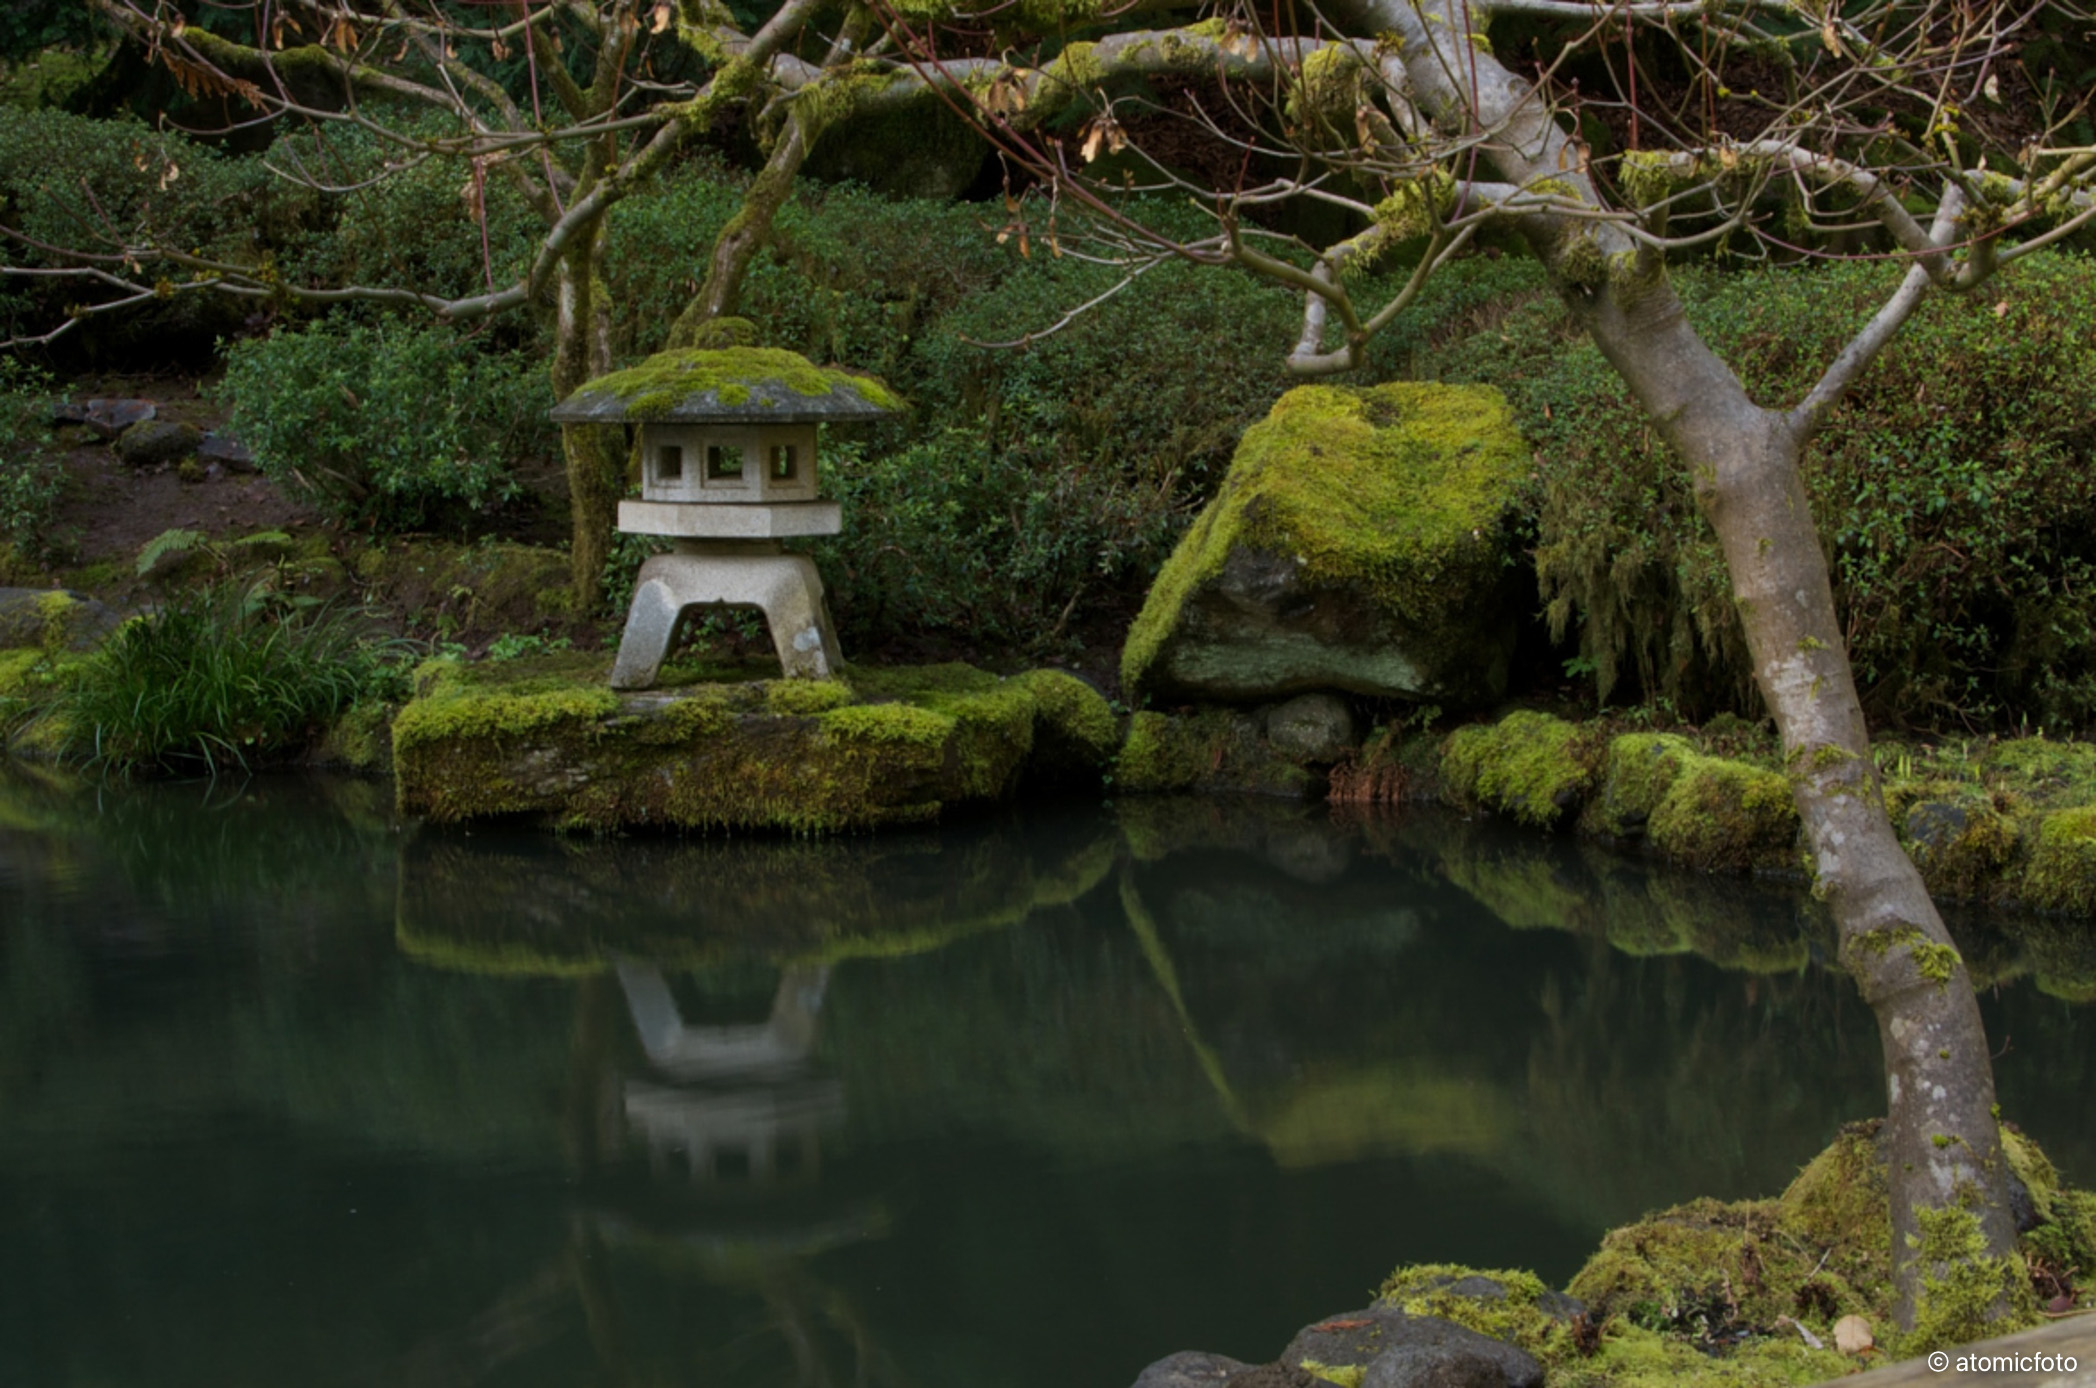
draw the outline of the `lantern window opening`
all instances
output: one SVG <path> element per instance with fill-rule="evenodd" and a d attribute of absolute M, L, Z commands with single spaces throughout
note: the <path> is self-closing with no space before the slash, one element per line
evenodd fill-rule
<path fill-rule="evenodd" d="M 744 454 L 740 446 L 715 444 L 707 448 L 706 476 L 708 480 L 740 480 L 744 474 Z"/>
<path fill-rule="evenodd" d="M 799 444 L 789 443 L 776 443 L 771 446 L 771 477 L 773 482 L 790 482 L 800 474 L 801 449 Z"/>
<path fill-rule="evenodd" d="M 682 480 L 683 468 L 682 448 L 678 445 L 663 445 L 658 448 L 656 473 L 658 480 L 668 482 Z"/>

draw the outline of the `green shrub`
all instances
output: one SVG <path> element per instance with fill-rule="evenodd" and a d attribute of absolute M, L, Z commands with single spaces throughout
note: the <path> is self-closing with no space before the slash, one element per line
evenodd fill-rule
<path fill-rule="evenodd" d="M 231 404 L 231 423 L 266 474 L 336 515 L 383 531 L 458 524 L 478 510 L 515 495 L 511 461 L 526 452 L 546 452 L 556 445 L 545 415 L 553 402 L 543 368 L 522 356 L 480 356 L 460 334 L 449 328 L 382 320 L 374 325 L 328 321 L 229 346 L 223 392 Z"/>
<path fill-rule="evenodd" d="M 11 357 L 0 357 L 0 549 L 10 549 L 21 558 L 33 560 L 43 555 L 49 527 L 61 496 L 64 473 L 59 461 L 39 448 L 48 436 L 46 421 L 52 395 L 49 376 Z"/>
<path fill-rule="evenodd" d="M 2096 719 L 2096 609 L 2086 600 L 2096 573 L 2096 391 L 2096 264 L 2057 253 L 2031 258 L 1978 298 L 1932 298 L 1868 370 L 1806 456 L 1806 474 L 1869 713 L 1883 721 L 1999 724 L 2022 714 L 2058 727 Z M 1536 561 L 1553 628 L 1577 636 L 1605 697 L 1619 681 L 1692 712 L 1751 708 L 1750 667 L 1715 540 L 1696 508 L 1687 475 L 1620 382 L 1553 300 L 1517 305 L 1502 322 L 1445 350 L 1439 366 L 1450 378 L 1489 381 L 1507 391 L 1542 459 Z M 1897 282 L 1899 266 L 1869 262 L 1822 269 L 1683 274 L 1680 282 L 1693 321 L 1761 402 L 1793 404 Z"/>
<path fill-rule="evenodd" d="M 298 751 L 333 718 L 363 697 L 399 696 L 405 681 L 390 660 L 391 646 L 365 642 L 361 614 L 342 608 L 301 608 L 260 590 L 230 586 L 187 593 L 156 612 L 127 623 L 79 668 L 56 709 L 77 757 L 117 773 L 248 767 Z"/>
<path fill-rule="evenodd" d="M 845 531 L 816 548 L 847 647 L 942 631 L 982 644 L 1037 649 L 1055 644 L 1084 602 L 1138 588 L 1168 550 L 1176 527 L 1169 500 L 1100 461 L 1082 460 L 1067 466 L 1035 463 L 1023 454 L 996 452 L 981 431 L 955 428 L 895 451 L 873 454 L 858 446 L 829 444 L 825 452 L 825 490 L 845 503 Z"/>

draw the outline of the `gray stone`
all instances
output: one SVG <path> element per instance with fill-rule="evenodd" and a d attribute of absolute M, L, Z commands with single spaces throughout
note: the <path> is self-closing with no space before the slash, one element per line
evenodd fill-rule
<path fill-rule="evenodd" d="M 158 410 L 151 401 L 133 398 L 95 398 L 76 404 L 60 405 L 54 413 L 57 422 L 83 424 L 103 440 L 112 440 L 134 425 L 153 420 Z"/>
<path fill-rule="evenodd" d="M 236 439 L 217 431 L 208 431 L 204 435 L 195 448 L 195 456 L 202 462 L 220 464 L 229 472 L 251 474 L 259 470 L 251 451 Z"/>
<path fill-rule="evenodd" d="M 1345 700 L 1323 692 L 1301 695 L 1284 703 L 1267 714 L 1266 735 L 1274 749 L 1298 761 L 1328 764 L 1339 760 L 1357 745 L 1358 737 L 1351 708 Z"/>
<path fill-rule="evenodd" d="M 1196 1351 L 1181 1351 L 1159 1360 L 1146 1367 L 1135 1381 L 1133 1388 L 1218 1388 L 1236 1373 L 1247 1367 L 1243 1362 L 1221 1355 Z"/>
<path fill-rule="evenodd" d="M 1515 1347 L 1446 1322 L 1435 1322 L 1458 1334 L 1407 1341 L 1390 1349 L 1369 1364 L 1360 1388 L 1540 1388 L 1544 1375 L 1540 1363 Z"/>
<path fill-rule="evenodd" d="M 76 652 L 92 650 L 123 620 L 115 610 L 92 598 L 67 590 L 0 588 L 0 648 L 55 647 Z"/>
<path fill-rule="evenodd" d="M 136 468 L 166 465 L 194 456 L 203 436 L 193 425 L 172 421 L 149 420 L 132 425 L 116 438 L 113 449 L 125 463 Z"/>
<path fill-rule="evenodd" d="M 1299 1365 L 1308 1360 L 1331 1366 L 1362 1366 L 1367 1369 L 1362 1388 L 1540 1388 L 1544 1378 L 1540 1363 L 1516 1347 L 1440 1318 L 1411 1316 L 1393 1307 L 1379 1305 L 1319 1321 L 1298 1333 L 1281 1356 L 1283 1363 Z"/>
<path fill-rule="evenodd" d="M 705 605 L 756 606 L 763 611 L 783 672 L 790 678 L 828 679 L 841 655 L 825 602 L 820 576 L 812 560 L 804 556 L 754 550 L 708 549 L 695 542 L 681 542 L 678 552 L 651 557 L 642 564 L 610 683 L 614 689 L 635 690 L 652 687 L 686 609 Z"/>

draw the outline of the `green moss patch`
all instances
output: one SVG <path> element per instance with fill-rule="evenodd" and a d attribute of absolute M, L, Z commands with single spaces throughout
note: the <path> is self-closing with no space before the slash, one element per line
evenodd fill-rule
<path fill-rule="evenodd" d="M 2057 811 L 2044 817 L 2037 825 L 2034 847 L 2019 884 L 2019 894 L 2027 905 L 2043 911 L 2069 911 L 2086 914 L 2096 909 L 2096 806 Z"/>
<path fill-rule="evenodd" d="M 1677 734 L 1623 734 L 1610 743 L 1601 794 L 1590 804 L 1581 827 L 1615 837 L 1632 837 L 1643 833 L 1653 815 L 1685 767 L 1698 754 L 1693 744 Z"/>
<path fill-rule="evenodd" d="M 1494 724 L 1462 728 L 1448 738 L 1441 764 L 1442 783 L 1452 800 L 1466 808 L 1489 808 L 1532 826 L 1550 827 L 1578 808 L 1598 778 L 1577 726 L 1542 713 L 1521 710 Z"/>
<path fill-rule="evenodd" d="M 1654 847 L 1677 862 L 1708 871 L 1736 871 L 1759 866 L 1793 865 L 1798 823 L 1790 782 L 1779 774 L 1742 763 L 1712 758 L 1693 758 L 1683 767 L 1650 817 L 1647 836 Z"/>
<path fill-rule="evenodd" d="M 1569 1287 L 1613 1333 L 1628 1327 L 1689 1347 L 1744 1337 L 1799 1344 L 1781 1322 L 1795 1321 L 1829 1339 L 1833 1322 L 1852 1313 L 1869 1321 L 1878 1338 L 1906 1355 L 2011 1330 L 2033 1318 L 2032 1283 L 2045 1269 L 2061 1270 L 2091 1250 L 2088 1196 L 2063 1190 L 2056 1173 L 2038 1149 L 2012 1127 L 2004 1127 L 2005 1148 L 2013 1171 L 2030 1191 L 2037 1221 L 2014 1257 L 1998 1261 L 1976 1256 L 1977 1224 L 1965 1210 L 1939 1212 L 1923 1219 L 1922 1256 L 1943 1269 L 1925 1280 L 1914 1331 L 1901 1337 L 1894 1329 L 1889 1198 L 1875 1121 L 1847 1126 L 1778 1199 L 1734 1203 L 1697 1200 L 1612 1231 Z M 1551 1382 L 1614 1383 L 1646 1381 L 1635 1377 L 1558 1377 Z M 1991 1307 L 2006 1291 L 2012 1310 L 2008 1321 L 1988 1320 Z M 1640 1363 L 1660 1355 L 1660 1347 L 1648 1343 L 1637 1351 Z M 1820 1372 L 1830 1377 L 1846 1367 L 1837 1357 Z"/>
<path fill-rule="evenodd" d="M 901 410 L 902 402 L 880 382 L 833 367 L 818 367 L 799 354 L 781 349 L 746 347 L 674 350 L 656 354 L 635 366 L 591 380 L 578 394 L 612 396 L 624 404 L 632 418 L 659 418 L 687 402 L 732 408 L 750 404 L 754 388 L 773 382 L 795 394 L 816 399 L 843 390 L 882 410 Z"/>
<path fill-rule="evenodd" d="M 1274 752 L 1259 734 L 1257 725 L 1249 716 L 1227 709 L 1210 709 L 1180 716 L 1148 711 L 1134 714 L 1114 772 L 1116 790 L 1129 793 L 1164 793 L 1178 791 L 1238 792 L 1304 798 L 1318 793 L 1323 782 L 1313 773 Z"/>
<path fill-rule="evenodd" d="M 1051 783 L 1096 787 L 1118 753 L 1122 741 L 1120 720 L 1104 697 L 1088 683 L 1062 670 L 1042 669 L 1015 676 L 1033 698 L 1035 706 L 1034 755 L 1028 777 Z"/>
<path fill-rule="evenodd" d="M 1032 751 L 1040 702 L 1027 680 L 1004 680 L 962 665 L 851 671 L 846 679 L 812 683 L 776 681 L 699 682 L 668 690 L 622 696 L 607 688 L 602 656 L 565 655 L 500 663 L 430 662 L 417 676 L 417 695 L 393 724 L 394 764 L 402 810 L 442 821 L 529 814 L 572 828 L 762 828 L 820 832 L 932 819 L 949 802 L 990 800 L 1009 793 Z"/>

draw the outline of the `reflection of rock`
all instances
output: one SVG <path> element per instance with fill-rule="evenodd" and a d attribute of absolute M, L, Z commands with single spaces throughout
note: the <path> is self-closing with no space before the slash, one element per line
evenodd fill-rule
<path fill-rule="evenodd" d="M 1311 1167 L 1383 1156 L 1449 1153 L 1491 1160 L 1509 1146 L 1521 1129 L 1522 1118 L 1510 1095 L 1492 1085 L 1425 1064 L 1401 1062 L 1358 1067 L 1337 1073 L 1309 1072 L 1274 1093 L 1268 1109 L 1253 1099 L 1254 1126 L 1283 1168 Z"/>
<path fill-rule="evenodd" d="M 401 949 L 425 963 L 484 972 L 572 974 L 601 971 L 612 953 L 677 968 L 746 960 L 829 962 L 854 956 L 907 954 L 1018 921 L 1036 909 L 1073 901 L 1091 889 L 1111 866 L 1116 845 L 1096 816 L 1077 815 L 1020 832 L 996 825 L 851 840 L 617 841 L 562 848 L 539 838 L 452 837 L 425 832 L 401 855 L 396 932 Z"/>
<path fill-rule="evenodd" d="M 1123 802 L 1117 807 L 1120 826 L 1131 852 L 1141 861 L 1155 861 L 1173 854 L 1209 850 L 1256 856 L 1291 877 L 1313 884 L 1329 883 L 1344 875 L 1361 837 L 1357 827 L 1335 822 L 1327 807 L 1265 798 L 1220 798 L 1193 796 L 1148 796 Z"/>
<path fill-rule="evenodd" d="M 1216 1354 L 1196 1351 L 1182 1351 L 1152 1363 L 1136 1379 L 1133 1388 L 1219 1388 L 1236 1373 L 1248 1367 L 1240 1361 Z"/>

